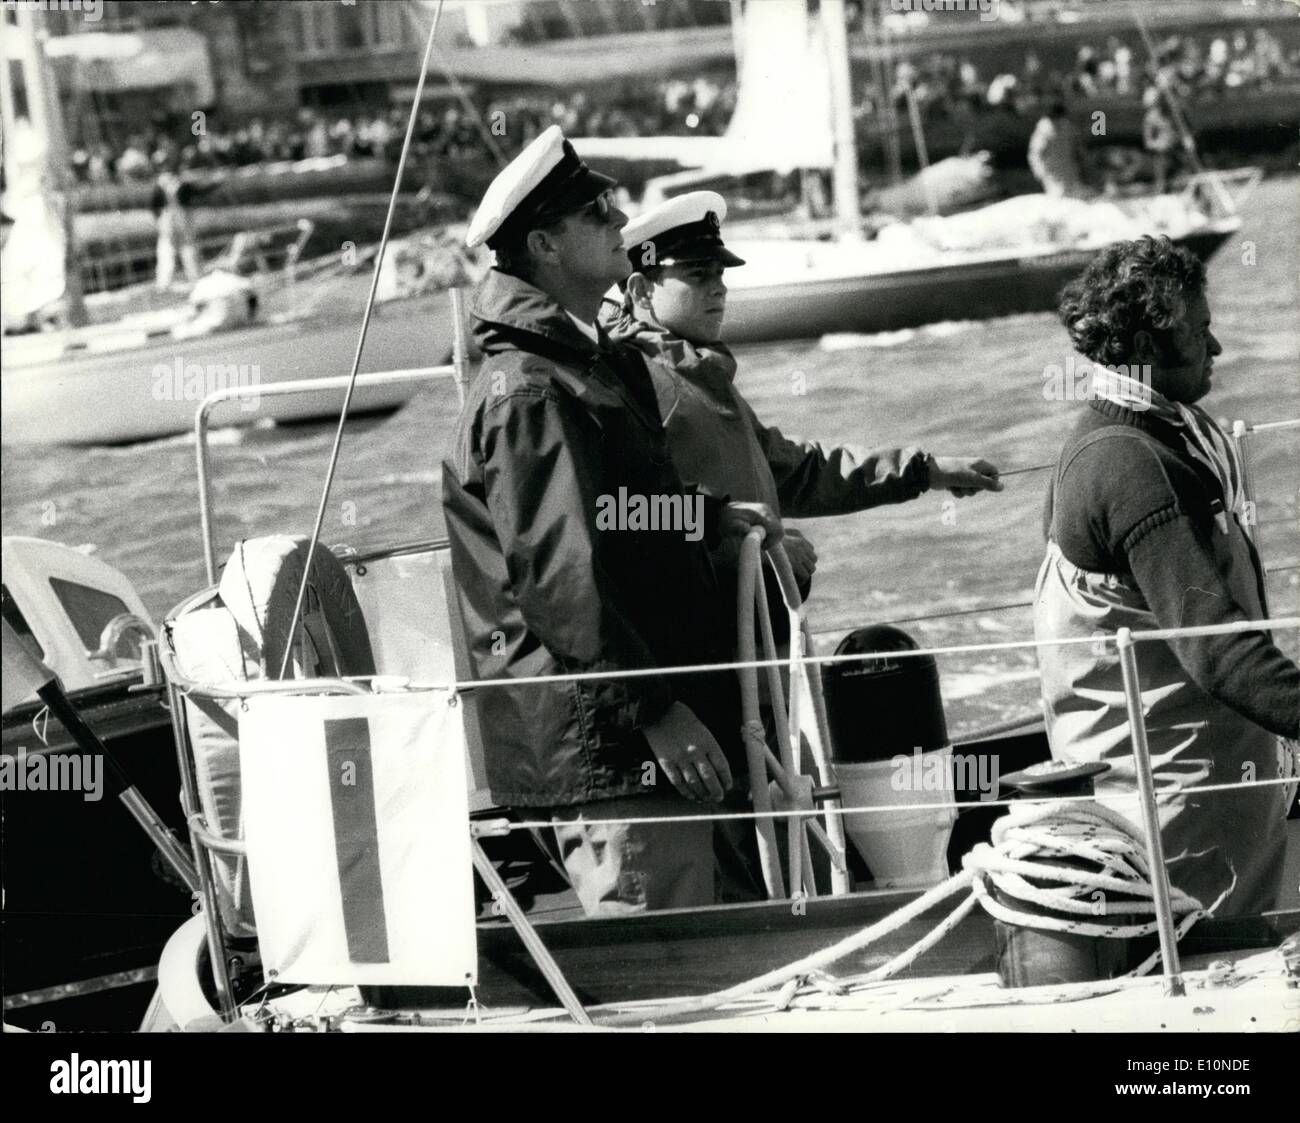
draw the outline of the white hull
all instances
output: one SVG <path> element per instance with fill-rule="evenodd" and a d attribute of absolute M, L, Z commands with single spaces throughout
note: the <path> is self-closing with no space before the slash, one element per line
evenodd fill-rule
<path fill-rule="evenodd" d="M 0 444 L 118 444 L 159 438 L 193 430 L 196 408 L 209 391 L 237 383 L 262 385 L 349 374 L 360 324 L 327 310 L 310 317 L 274 324 L 266 324 L 184 340 L 165 335 L 155 339 L 132 339 L 117 349 L 107 327 L 82 350 L 67 352 L 61 339 L 38 336 L 6 340 Z M 376 305 L 360 367 L 362 373 L 439 365 L 450 356 L 452 336 L 450 302 L 444 292 Z M 342 404 L 342 392 L 329 390 L 222 404 L 212 412 L 213 427 L 337 416 Z M 416 382 L 358 388 L 352 402 L 353 414 L 399 408 L 420 389 Z M 203 369 L 202 379 L 191 376 L 194 364 Z"/>
<path fill-rule="evenodd" d="M 1051 245 L 989 251 L 956 251 L 919 257 L 873 242 L 829 242 L 773 239 L 749 243 L 737 240 L 732 247 L 750 264 L 727 272 L 728 294 L 725 337 L 732 344 L 818 337 L 830 333 L 874 333 L 904 329 L 947 320 L 981 319 L 1054 309 L 1062 286 L 1082 271 L 1106 242 L 1061 248 Z M 1206 261 L 1241 224 L 1236 217 L 1215 221 L 1173 239 Z"/>

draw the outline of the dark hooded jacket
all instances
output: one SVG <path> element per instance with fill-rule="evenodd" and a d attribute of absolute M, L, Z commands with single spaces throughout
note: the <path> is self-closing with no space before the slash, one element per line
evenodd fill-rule
<path fill-rule="evenodd" d="M 520 279 L 493 269 L 475 296 L 475 339 L 485 355 L 459 420 L 453 456 L 443 464 L 443 498 L 454 571 L 476 677 L 489 678 L 650 669 L 730 660 L 727 631 L 706 542 L 691 529 L 612 529 L 601 517 L 603 496 L 678 497 L 715 528 L 718 503 L 685 486 L 673 466 L 645 363 L 634 350 L 589 340 L 551 297 Z M 644 764 L 653 758 L 642 731 L 678 700 L 693 709 L 733 762 L 741 761 L 739 696 L 734 674 L 721 672 L 487 687 L 476 690 L 489 786 L 496 801 L 516 806 L 558 806 L 648 792 Z"/>

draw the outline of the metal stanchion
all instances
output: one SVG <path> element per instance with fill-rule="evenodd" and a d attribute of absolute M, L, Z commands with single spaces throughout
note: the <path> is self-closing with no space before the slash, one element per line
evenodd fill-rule
<path fill-rule="evenodd" d="M 1143 821 L 1147 836 L 1147 850 L 1163 967 L 1169 995 L 1179 997 L 1185 994 L 1177 946 L 1148 742 L 1133 638 L 1130 628 L 1121 628 L 1117 636 L 1123 683 L 1131 732 L 1131 739 Z"/>
<path fill-rule="evenodd" d="M 237 1017 L 237 1006 L 228 961 L 212 867 L 203 844 L 191 828 L 190 835 L 194 862 L 200 885 L 199 899 L 203 917 L 213 980 L 221 1016 L 229 1023 Z M 183 694 L 169 678 L 167 682 L 167 693 L 181 782 L 181 800 L 187 821 L 202 814 L 190 753 Z"/>
<path fill-rule="evenodd" d="M 557 964 L 483 849 L 475 835 L 470 842 L 474 867 L 502 909 L 524 945 L 555 994 L 576 1024 L 591 1027 L 591 1019 Z"/>
<path fill-rule="evenodd" d="M 450 290 L 450 296 L 453 326 L 453 360 L 454 376 L 461 407 L 464 406 L 469 377 L 468 342 L 466 336 L 462 289 L 455 287 Z"/>

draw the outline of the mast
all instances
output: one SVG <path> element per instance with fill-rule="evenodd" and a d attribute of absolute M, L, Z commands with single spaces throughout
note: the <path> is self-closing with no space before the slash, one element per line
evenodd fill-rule
<path fill-rule="evenodd" d="M 17 30 L 16 49 L 11 56 L 7 50 L 0 57 L 7 69 L 10 61 L 21 61 L 22 85 L 26 102 L 26 117 L 43 147 L 43 180 L 56 199 L 64 237 L 64 291 L 61 298 L 65 322 L 70 326 L 82 325 L 86 319 L 79 260 L 75 248 L 74 213 L 70 165 L 55 81 L 45 50 L 46 32 L 36 32 L 36 12 L 20 5 L 12 11 Z M 10 130 L 19 114 L 10 84 L 12 75 L 5 73 L 5 126 Z"/>
<path fill-rule="evenodd" d="M 821 0 L 820 6 L 828 55 L 834 146 L 833 194 L 836 218 L 843 237 L 854 238 L 861 236 L 860 200 L 858 185 L 857 152 L 852 109 L 852 92 L 847 40 L 845 6 L 843 0 Z"/>
<path fill-rule="evenodd" d="M 744 53 L 744 43 L 743 26 L 744 16 L 742 0 L 729 0 L 737 87 L 743 80 Z"/>
<path fill-rule="evenodd" d="M 873 6 L 870 10 L 872 14 L 864 20 L 870 45 L 869 55 L 873 79 L 876 89 L 877 107 L 875 123 L 881 139 L 882 150 L 892 183 L 898 185 L 903 179 L 897 116 L 893 105 L 891 79 L 886 66 L 888 48 L 885 39 L 885 30 L 878 22 L 880 11 Z"/>

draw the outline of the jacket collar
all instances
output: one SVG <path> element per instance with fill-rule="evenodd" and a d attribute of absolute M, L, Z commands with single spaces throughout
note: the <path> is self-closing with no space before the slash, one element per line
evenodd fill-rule
<path fill-rule="evenodd" d="M 607 305 L 602 309 L 601 321 L 608 331 L 610 339 L 617 343 L 628 342 L 650 357 L 659 360 L 675 372 L 695 380 L 701 375 L 723 380 L 729 384 L 734 381 L 737 363 L 730 349 L 722 342 L 706 345 L 695 345 L 664 328 L 646 323 L 629 312 Z"/>
<path fill-rule="evenodd" d="M 561 305 L 539 288 L 520 278 L 493 268 L 476 291 L 472 309 L 475 341 L 487 353 L 510 349 L 527 349 L 526 342 L 518 338 L 519 333 L 536 336 L 575 353 L 579 360 L 592 357 L 599 353 L 600 348 L 581 332 Z"/>
<path fill-rule="evenodd" d="M 475 340 L 486 355 L 511 350 L 538 354 L 582 370 L 584 376 L 600 381 L 614 391 L 642 422 L 657 433 L 662 430 L 661 419 L 648 402 L 642 402 L 626 381 L 636 373 L 624 369 L 627 359 L 642 365 L 640 356 L 612 342 L 598 325 L 598 344 L 584 334 L 561 305 L 533 284 L 493 268 L 476 292 L 473 307 Z M 644 365 L 639 372 L 644 377 Z"/>

